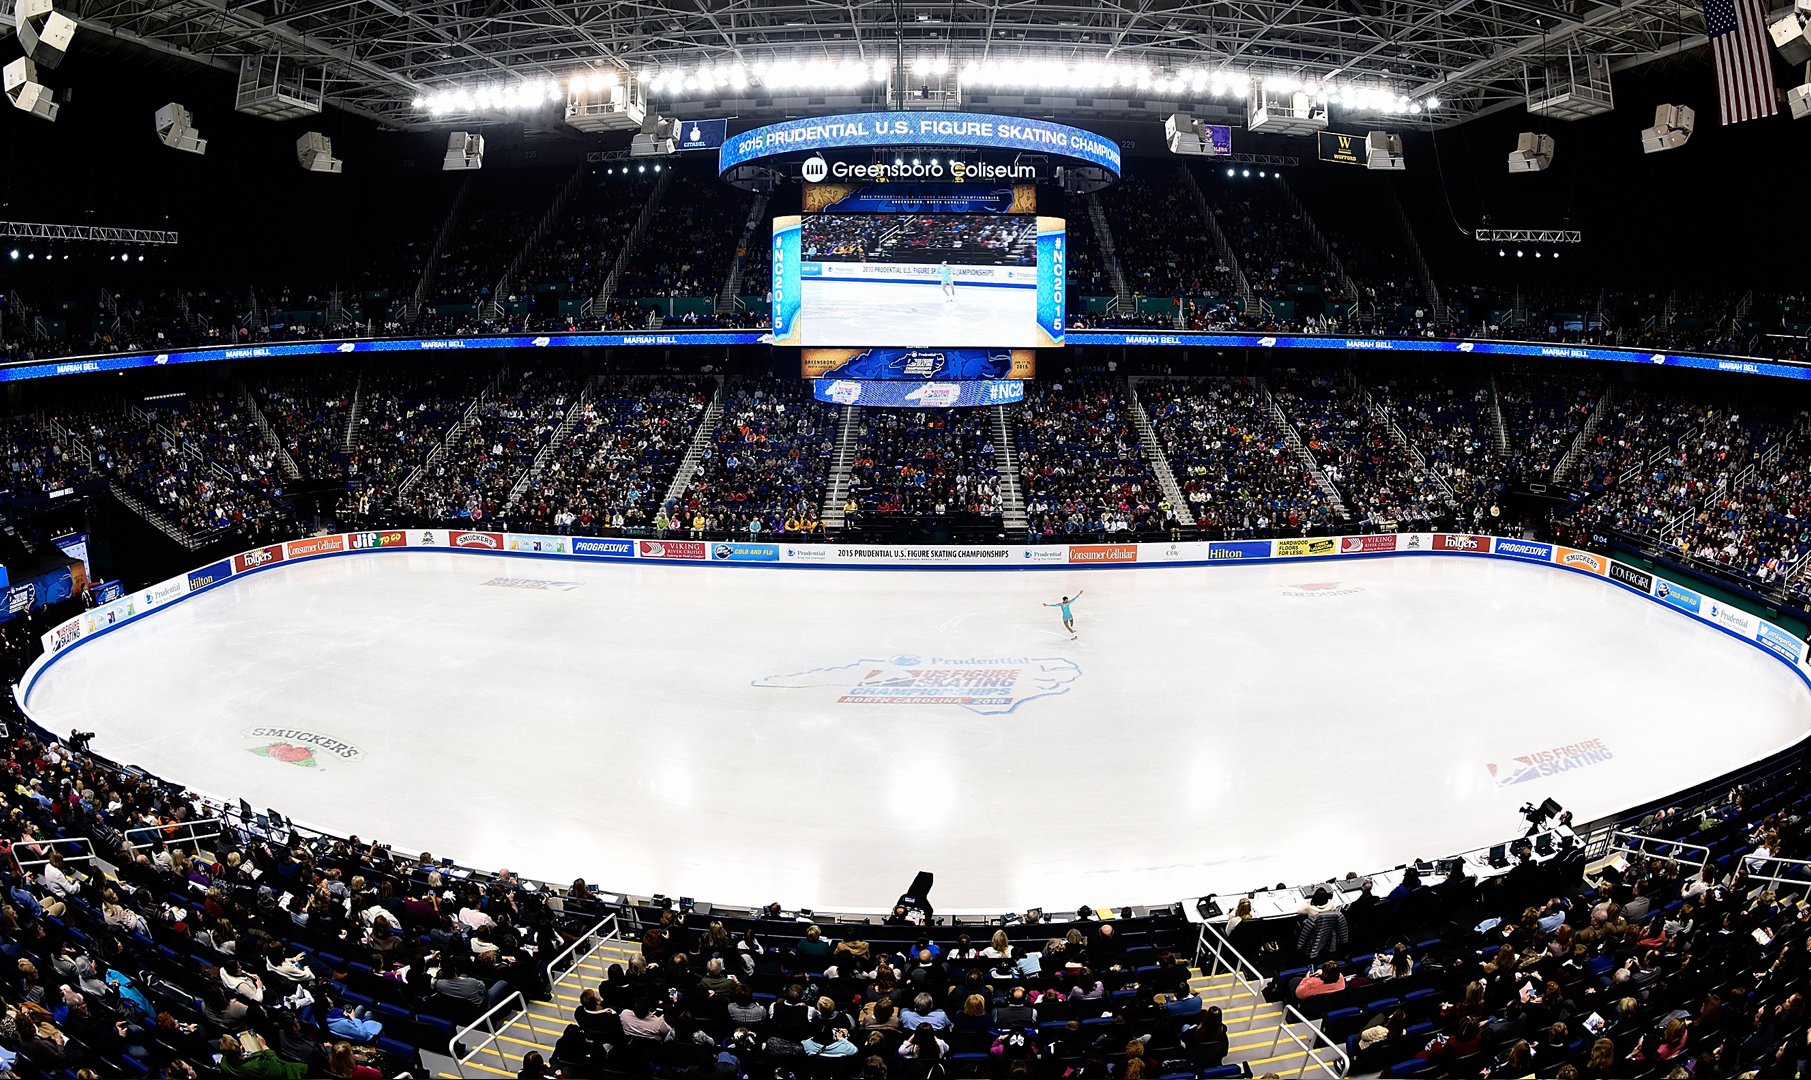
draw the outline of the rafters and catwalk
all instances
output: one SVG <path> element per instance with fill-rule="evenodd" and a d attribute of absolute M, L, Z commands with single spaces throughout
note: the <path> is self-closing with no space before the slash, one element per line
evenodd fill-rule
<path fill-rule="evenodd" d="M 568 78 L 575 66 L 608 63 L 635 70 L 654 65 L 858 58 L 872 65 L 935 53 L 952 62 L 1025 59 L 1142 64 L 1160 69 L 1205 68 L 1367 81 L 1415 98 L 1438 94 L 1440 109 L 1391 122 L 1444 125 L 1523 102 L 1525 71 L 1578 50 L 1607 55 L 1614 73 L 1700 47 L 1705 41 L 1700 7 L 1671 0 L 1241 0 L 1205 3 L 1170 0 L 941 0 L 686 0 L 601 3 L 545 0 L 71 0 L 58 6 L 80 20 L 79 49 L 104 48 L 109 41 L 235 72 L 243 55 L 273 53 L 325 67 L 327 103 L 401 127 L 429 127 L 458 118 L 430 116 L 411 102 L 450 85 L 522 77 Z M 1033 105 L 991 96 L 986 109 L 1063 117 L 1084 114 L 1062 90 L 1048 91 Z M 1144 117 L 1211 101 L 1171 95 L 1142 97 Z M 655 100 L 663 115 L 687 111 L 678 103 Z M 868 96 L 883 102 L 885 90 L 874 85 Z M 555 108 L 541 126 L 559 127 Z M 801 95 L 799 113 L 817 111 Z M 1099 100 L 1084 115 L 1102 116 Z"/>

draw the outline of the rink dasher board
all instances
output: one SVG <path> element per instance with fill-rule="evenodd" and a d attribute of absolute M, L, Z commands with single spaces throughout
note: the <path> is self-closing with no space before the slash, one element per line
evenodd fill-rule
<path fill-rule="evenodd" d="M 1811 690 L 1811 669 L 1804 640 L 1744 609 L 1735 609 L 1684 584 L 1601 555 L 1559 545 L 1484 534 L 1401 533 L 1267 540 L 976 546 L 948 545 L 861 546 L 556 536 L 457 529 L 391 529 L 316 536 L 250 549 L 93 608 L 44 632 L 44 651 L 14 688 L 15 701 L 28 717 L 28 695 L 45 670 L 75 647 L 234 579 L 292 562 L 389 552 L 460 552 L 585 561 L 648 562 L 663 565 L 731 565 L 834 570 L 1062 570 L 1152 567 L 1196 567 L 1230 564 L 1327 562 L 1343 559 L 1433 555 L 1494 559 L 1539 564 L 1605 581 L 1748 643 L 1789 668 Z"/>

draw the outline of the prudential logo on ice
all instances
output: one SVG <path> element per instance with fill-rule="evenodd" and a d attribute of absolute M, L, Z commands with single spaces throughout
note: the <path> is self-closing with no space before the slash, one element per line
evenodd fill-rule
<path fill-rule="evenodd" d="M 835 690 L 837 704 L 897 706 L 908 705 L 957 705 L 983 715 L 1008 714 L 1030 700 L 1066 694 L 1083 672 L 1074 662 L 1065 658 L 949 658 L 902 655 L 883 660 L 865 659 L 848 664 L 759 679 L 751 683 L 756 687 L 793 690 Z"/>

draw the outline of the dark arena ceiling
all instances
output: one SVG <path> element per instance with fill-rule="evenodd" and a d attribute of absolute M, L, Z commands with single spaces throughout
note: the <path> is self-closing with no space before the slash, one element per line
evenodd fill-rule
<path fill-rule="evenodd" d="M 1612 75 L 1705 45 L 1702 11 L 1678 0 L 1240 0 L 1204 4 L 1169 0 L 959 0 L 714 0 L 604 3 L 546 0 L 57 0 L 80 25 L 72 51 L 133 49 L 236 72 L 245 56 L 272 55 L 319 73 L 325 104 L 405 130 L 472 120 L 521 119 L 531 133 L 563 131 L 563 91 L 573 77 L 603 72 L 640 81 L 651 113 L 681 116 L 732 115 L 751 120 L 882 107 L 965 108 L 1064 119 L 1160 119 L 1179 110 L 1212 121 L 1242 122 L 1249 79 L 1288 80 L 1331 100 L 1333 120 L 1389 116 L 1395 126 L 1446 126 L 1520 103 L 1552 64 L 1579 64 L 1587 53 L 1606 58 Z"/>

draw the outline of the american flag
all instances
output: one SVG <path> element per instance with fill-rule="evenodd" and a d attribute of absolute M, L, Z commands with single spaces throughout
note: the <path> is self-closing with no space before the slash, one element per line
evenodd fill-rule
<path fill-rule="evenodd" d="M 1714 54 L 1721 123 L 1725 125 L 1775 115 L 1778 107 L 1765 20 L 1765 11 L 1758 0 L 1704 0 L 1703 7 L 1707 36 Z"/>

